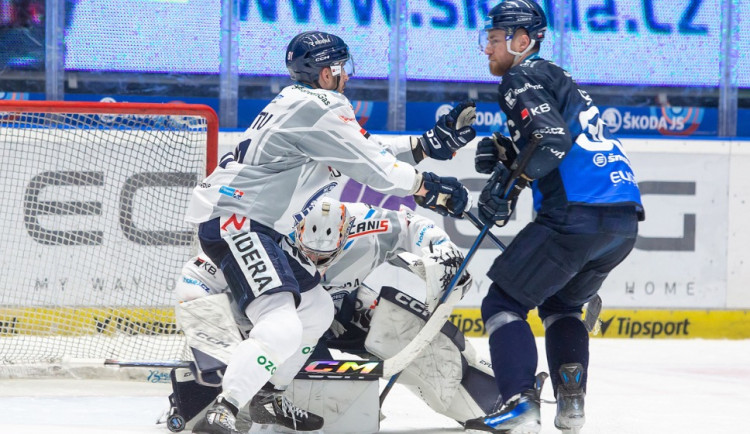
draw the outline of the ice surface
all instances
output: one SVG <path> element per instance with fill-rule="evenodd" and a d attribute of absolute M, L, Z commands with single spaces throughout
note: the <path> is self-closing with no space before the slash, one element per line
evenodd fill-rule
<path fill-rule="evenodd" d="M 587 421 L 582 434 L 658 433 L 663 434 L 750 433 L 750 340 L 648 340 L 592 339 L 590 377 L 586 405 Z M 25 434 L 115 434 L 170 433 L 164 425 L 155 425 L 155 421 L 168 406 L 169 385 L 140 382 L 126 382 L 95 380 L 4 380 L 0 381 L 0 433 Z M 383 408 L 386 418 L 381 425 L 382 433 L 455 433 L 464 432 L 457 423 L 435 413 L 405 389 L 397 385 L 387 398 Z M 555 406 L 547 404 L 542 407 L 543 433 L 558 433 L 552 424 Z M 488 353 L 486 339 L 470 339 L 479 352 Z M 539 340 L 540 370 L 545 370 L 543 341 Z M 551 388 L 547 388 L 542 397 L 552 399 Z"/>

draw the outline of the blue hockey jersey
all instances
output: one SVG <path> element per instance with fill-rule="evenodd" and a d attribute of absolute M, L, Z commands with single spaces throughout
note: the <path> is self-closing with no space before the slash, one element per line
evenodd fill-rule
<path fill-rule="evenodd" d="M 533 181 L 534 207 L 537 212 L 563 208 L 569 204 L 599 206 L 631 205 L 636 207 L 642 219 L 643 209 L 637 182 L 629 161 L 621 143 L 611 135 L 591 97 L 574 81 L 569 73 L 551 62 L 533 55 L 511 69 L 503 76 L 499 89 L 499 104 L 506 115 L 510 135 L 519 154 L 527 146 L 531 137 L 540 137 L 539 145 L 524 172 Z"/>

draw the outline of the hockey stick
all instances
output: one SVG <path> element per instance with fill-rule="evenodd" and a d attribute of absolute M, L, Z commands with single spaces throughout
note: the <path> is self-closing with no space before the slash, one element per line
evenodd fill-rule
<path fill-rule="evenodd" d="M 440 299 L 437 307 L 422 329 L 410 343 L 396 355 L 386 360 L 384 366 L 384 377 L 392 375 L 381 393 L 379 400 L 381 406 L 403 370 L 410 363 L 415 359 L 428 343 L 432 341 L 452 312 L 455 302 L 445 303 L 463 272 L 489 230 L 490 225 L 485 225 L 475 241 Z"/>
<path fill-rule="evenodd" d="M 395 355 L 385 360 L 383 368 L 383 377 L 386 378 L 396 375 L 408 366 L 419 354 L 434 338 L 440 331 L 452 312 L 453 308 L 458 300 L 447 300 L 455 284 L 453 281 L 453 285 L 449 287 L 451 291 L 446 290 L 441 297 L 437 307 L 423 327 L 415 337 L 401 350 Z M 502 252 L 505 248 L 504 244 L 490 232 L 487 232 Z M 475 225 L 478 220 L 472 213 L 466 212 L 465 214 Z M 464 273 L 462 268 L 457 275 L 460 276 Z M 480 230 L 484 228 L 477 226 Z"/>
<path fill-rule="evenodd" d="M 385 360 L 326 360 L 312 359 L 307 361 L 294 378 L 301 379 L 357 380 L 373 380 L 383 378 Z M 148 368 L 194 368 L 194 362 L 177 360 L 151 361 L 144 361 L 108 359 L 103 361 L 105 366 Z"/>
<path fill-rule="evenodd" d="M 122 361 L 115 359 L 105 359 L 103 364 L 106 366 L 129 367 L 146 368 L 189 368 L 192 362 L 188 361 L 173 360 L 157 361 L 142 361 L 130 360 Z"/>
<path fill-rule="evenodd" d="M 483 225 L 479 219 L 475 215 L 469 211 L 465 211 L 464 216 L 470 221 L 471 221 L 474 226 L 481 231 Z M 487 236 L 494 242 L 501 252 L 504 252 L 507 247 L 490 231 L 488 231 Z"/>
<path fill-rule="evenodd" d="M 455 281 L 451 287 L 449 284 L 450 291 L 446 290 L 439 301 L 438 305 L 423 327 L 411 341 L 402 349 L 398 353 L 384 361 L 383 372 L 383 378 L 391 378 L 395 376 L 405 369 L 421 352 L 434 338 L 440 331 L 445 323 L 449 318 L 455 305 L 458 300 L 447 299 L 455 285 Z M 479 229 L 483 229 L 478 218 L 468 211 L 463 214 Z M 488 230 L 486 233 L 495 243 L 502 252 L 506 246 Z M 463 270 L 456 275 L 460 276 L 463 274 Z M 381 394 L 381 403 L 385 396 Z M 387 395 L 386 389 L 382 392 Z"/>
<path fill-rule="evenodd" d="M 593 298 L 586 303 L 585 310 L 585 315 L 583 322 L 588 333 L 598 334 L 598 327 L 600 323 L 599 318 L 602 307 L 602 299 L 597 293 Z M 481 221 L 474 215 L 468 211 L 463 214 L 467 219 L 471 221 L 476 228 L 481 230 L 482 226 Z M 507 247 L 491 232 L 488 232 L 488 235 L 503 253 Z"/>
<path fill-rule="evenodd" d="M 479 234 L 441 297 L 437 307 L 419 334 L 403 349 L 390 359 L 395 359 L 393 364 L 384 366 L 384 376 L 395 371 L 383 390 L 379 399 L 381 407 L 384 401 L 405 367 L 415 359 L 424 348 L 434 337 L 449 317 L 455 303 L 445 303 L 480 245 L 489 232 L 494 223 L 490 222 L 482 227 Z M 540 141 L 542 135 L 536 134 L 525 149 L 524 157 L 518 164 L 514 164 L 513 170 L 503 191 L 503 198 L 507 199 L 510 193 L 517 185 L 518 181 Z M 474 223 L 476 218 L 472 215 L 469 219 Z M 495 241 L 504 247 L 496 238 Z M 426 333 L 420 338 L 423 331 Z M 493 182 L 491 177 L 488 182 Z M 419 342 L 414 343 L 419 337 Z M 400 362 L 397 366 L 395 361 Z"/>

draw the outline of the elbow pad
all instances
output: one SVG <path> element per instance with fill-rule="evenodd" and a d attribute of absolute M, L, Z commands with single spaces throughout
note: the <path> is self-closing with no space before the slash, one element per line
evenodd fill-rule
<path fill-rule="evenodd" d="M 539 179 L 556 169 L 561 163 L 563 159 L 567 154 L 572 146 L 569 134 L 566 129 L 566 134 L 553 136 L 547 135 L 542 135 L 541 142 L 538 146 L 525 169 L 523 175 L 529 180 Z"/>

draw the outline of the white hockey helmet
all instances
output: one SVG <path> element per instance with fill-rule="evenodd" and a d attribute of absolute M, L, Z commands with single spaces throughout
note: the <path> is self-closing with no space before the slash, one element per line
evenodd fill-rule
<path fill-rule="evenodd" d="M 316 201 L 309 213 L 295 226 L 295 244 L 315 265 L 319 269 L 323 269 L 332 265 L 346 245 L 353 219 L 344 205 L 336 199 L 325 197 Z"/>

